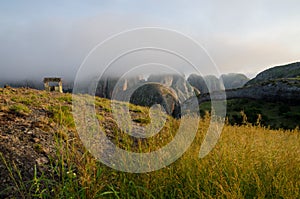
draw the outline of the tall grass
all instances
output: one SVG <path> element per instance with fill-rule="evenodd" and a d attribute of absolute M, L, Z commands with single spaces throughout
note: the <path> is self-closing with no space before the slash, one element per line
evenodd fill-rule
<path fill-rule="evenodd" d="M 198 158 L 199 149 L 208 124 L 208 118 L 201 120 L 199 131 L 195 140 L 187 152 L 176 162 L 160 170 L 142 174 L 124 173 L 109 168 L 98 162 L 87 152 L 80 154 L 77 149 L 76 142 L 70 141 L 62 141 L 68 145 L 60 145 L 61 138 L 57 138 L 58 145 L 57 147 L 59 158 L 54 165 L 55 171 L 59 178 L 58 183 L 53 189 L 44 191 L 53 191 L 43 196 L 51 195 L 57 198 L 300 198 L 300 133 L 298 129 L 292 131 L 276 130 L 246 124 L 242 126 L 235 126 L 225 125 L 220 140 L 211 153 L 202 159 Z M 15 185 L 22 185 L 18 181 Z"/>
<path fill-rule="evenodd" d="M 200 119 L 199 128 L 195 140 L 187 151 L 174 163 L 162 169 L 152 172 L 139 174 L 116 171 L 95 160 L 91 154 L 82 146 L 79 137 L 75 134 L 71 136 L 66 134 L 72 127 L 68 108 L 62 108 L 56 106 L 54 110 L 54 119 L 59 120 L 59 126 L 56 138 L 56 158 L 51 160 L 51 167 L 52 177 L 46 180 L 44 176 L 36 176 L 30 183 L 32 189 L 27 189 L 17 169 L 2 158 L 15 184 L 15 188 L 21 197 L 58 198 L 300 198 L 300 129 L 290 130 L 273 130 L 260 126 L 259 120 L 255 126 L 244 121 L 242 126 L 226 124 L 217 145 L 206 157 L 199 159 L 199 150 L 210 121 L 209 115 Z M 173 131 L 180 121 L 171 119 L 166 125 L 165 131 L 172 137 Z M 133 145 L 131 141 L 125 141 L 120 144 L 125 150 L 146 151 L 145 149 L 135 150 L 141 145 Z M 155 140 L 151 140 L 151 146 L 144 143 L 143 147 L 150 147 L 152 151 L 161 146 Z M 102 114 L 100 122 L 105 122 L 106 116 Z M 156 139 L 163 136 L 165 135 L 157 135 Z"/>

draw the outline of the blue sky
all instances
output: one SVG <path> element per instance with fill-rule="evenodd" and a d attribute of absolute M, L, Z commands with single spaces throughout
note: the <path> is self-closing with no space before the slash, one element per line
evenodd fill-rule
<path fill-rule="evenodd" d="M 84 58 L 93 47 L 111 35 L 128 29 L 146 26 L 153 26 L 174 29 L 195 39 L 205 47 L 219 68 L 222 73 L 240 72 L 253 75 L 271 66 L 298 61 L 300 54 L 300 2 L 296 0 L 278 1 L 265 0 L 243 1 L 234 0 L 224 1 L 190 1 L 168 0 L 164 1 L 152 0 L 121 0 L 99 1 L 30 1 L 0 1 L 0 67 L 1 71 L 0 78 L 28 78 L 49 75 L 53 75 L 73 77 Z"/>

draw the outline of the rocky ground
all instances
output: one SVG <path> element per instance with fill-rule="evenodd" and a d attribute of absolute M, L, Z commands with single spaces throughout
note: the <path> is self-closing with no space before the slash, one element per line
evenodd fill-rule
<path fill-rule="evenodd" d="M 45 178 L 55 181 L 58 176 L 54 176 L 51 164 L 55 164 L 59 134 L 59 127 L 52 119 L 53 113 L 47 109 L 49 104 L 54 103 L 53 99 L 59 96 L 59 94 L 48 94 L 43 91 L 39 91 L 28 89 L 21 89 L 5 88 L 0 90 L 0 153 L 1 157 L 0 162 L 0 198 L 7 197 L 15 194 L 19 197 L 21 193 L 14 193 L 18 190 L 22 189 L 30 189 L 30 185 L 35 176 L 45 176 Z"/>
<path fill-rule="evenodd" d="M 85 150 L 77 134 L 72 115 L 72 94 L 53 93 L 31 89 L 21 88 L 17 89 L 13 88 L 0 88 L 0 198 L 27 198 L 21 191 L 34 193 L 37 189 L 43 189 L 44 186 L 50 186 L 54 189 L 56 184 L 62 180 L 61 171 L 62 167 L 68 167 L 68 161 L 63 165 L 60 159 L 69 146 L 72 146 L 74 156 L 72 161 L 76 170 L 78 166 L 76 162 L 83 156 Z M 112 141 L 117 142 L 113 133 L 120 132 L 113 118 L 110 107 L 109 100 L 97 98 L 95 102 L 96 106 L 97 117 L 103 126 L 107 135 Z M 148 112 L 144 107 L 130 106 L 131 119 L 136 123 L 137 132 L 145 125 L 149 123 Z M 138 142 L 131 142 L 136 145 Z M 34 182 L 34 180 L 39 180 L 39 182 Z"/>

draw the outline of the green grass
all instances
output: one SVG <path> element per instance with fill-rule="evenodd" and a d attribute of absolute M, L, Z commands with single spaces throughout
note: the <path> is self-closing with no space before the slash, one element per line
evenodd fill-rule
<path fill-rule="evenodd" d="M 209 126 L 210 119 L 209 114 L 201 118 L 196 138 L 185 154 L 174 163 L 160 170 L 142 174 L 126 173 L 114 170 L 97 161 L 82 145 L 79 138 L 76 134 L 66 139 L 67 132 L 75 128 L 71 124 L 70 106 L 59 99 L 53 104 L 48 106 L 48 110 L 53 113 L 50 118 L 57 124 L 56 143 L 56 155 L 50 161 L 52 176 L 47 178 L 43 175 L 37 175 L 29 182 L 23 182 L 20 170 L 1 156 L 11 177 L 15 183 L 14 187 L 21 197 L 26 198 L 150 198 L 300 198 L 300 129 L 290 130 L 272 130 L 259 124 L 251 124 L 244 120 L 240 126 L 228 123 L 224 126 L 220 139 L 214 149 L 205 157 L 200 160 L 198 156 L 201 144 Z M 96 107 L 99 121 L 123 138 L 119 146 L 125 149 L 138 152 L 144 152 L 156 150 L 170 142 L 176 133 L 180 120 L 169 118 L 161 132 L 147 140 L 140 140 L 137 145 L 133 145 L 131 138 L 125 135 L 110 119 L 110 112 L 106 112 L 103 107 L 108 108 L 109 101 L 104 99 L 96 99 L 97 103 Z M 249 102 L 259 106 L 255 107 L 259 110 L 267 111 L 268 115 L 277 111 L 272 105 Z M 146 118 L 146 110 L 137 107 L 138 112 L 133 111 L 134 114 L 141 114 L 139 118 Z M 233 101 L 229 102 L 229 106 L 236 114 L 240 111 Z M 209 104 L 203 104 L 202 107 L 209 108 Z M 40 150 L 41 146 L 36 145 L 36 150 Z M 284 114 L 293 110 L 294 106 Z M 245 104 L 244 110 L 248 108 Z M 285 110 L 284 106 L 280 109 Z M 30 189 L 25 188 L 29 185 Z"/>
<path fill-rule="evenodd" d="M 78 155 L 75 142 L 63 146 L 60 142 L 65 142 L 58 137 L 57 154 L 59 158 L 53 167 L 60 180 L 50 189 L 44 188 L 37 192 L 38 183 L 42 183 L 46 179 L 38 178 L 32 181 L 37 183 L 32 185 L 35 189 L 35 194 L 28 193 L 19 186 L 19 190 L 27 196 L 41 196 L 45 198 L 49 195 L 55 198 L 296 198 L 300 197 L 300 160 L 299 156 L 300 148 L 300 134 L 299 130 L 291 131 L 277 131 L 247 124 L 242 126 L 236 126 L 226 125 L 219 142 L 213 151 L 203 159 L 198 158 L 199 148 L 208 124 L 208 118 L 201 120 L 200 124 L 202 127 L 199 131 L 196 139 L 190 148 L 179 160 L 167 167 L 157 171 L 141 174 L 125 173 L 113 170 L 98 162 L 87 153 Z M 16 179 L 18 185 L 21 179 Z"/>
<path fill-rule="evenodd" d="M 75 125 L 72 114 L 70 106 L 62 105 L 50 105 L 52 106 L 48 106 L 48 110 L 51 114 L 52 112 L 52 119 L 53 119 L 55 123 L 69 127 L 75 127 Z"/>
<path fill-rule="evenodd" d="M 148 118 L 136 118 L 138 119 L 133 119 L 134 122 L 145 124 L 148 124 L 152 121 Z"/>
<path fill-rule="evenodd" d="M 10 111 L 20 115 L 28 115 L 31 111 L 28 107 L 22 104 L 13 104 L 15 105 L 11 105 L 9 108 Z"/>

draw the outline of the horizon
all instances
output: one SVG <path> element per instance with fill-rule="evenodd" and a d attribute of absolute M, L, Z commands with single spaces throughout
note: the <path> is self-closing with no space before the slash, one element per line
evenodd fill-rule
<path fill-rule="evenodd" d="M 5 79 L 3 78 L 0 82 L 0 86 L 4 86 L 5 84 L 14 83 L 12 84 L 17 83 L 16 84 L 28 82 L 29 83 L 38 83 L 43 84 L 43 79 L 46 78 L 61 78 L 63 82 L 68 83 L 73 83 L 76 77 L 72 78 L 65 78 L 62 76 L 49 75 L 47 76 L 43 76 L 32 78 L 26 78 L 14 79 L 16 78 L 10 79 Z M 272 68 L 277 67 L 283 66 L 296 63 L 300 63 L 298 62 L 290 62 L 284 64 L 278 65 L 268 68 L 264 69 L 264 70 L 257 73 L 251 75 L 243 73 L 238 73 L 232 72 L 226 73 L 222 73 L 218 76 L 213 74 L 209 74 L 201 76 L 201 77 L 214 76 L 219 79 L 220 79 L 222 75 L 226 75 L 235 74 L 244 75 L 250 80 L 255 78 L 260 73 Z M 142 75 L 142 77 L 141 78 L 147 81 L 150 75 L 160 76 L 169 75 L 179 75 L 174 73 L 157 74 L 153 73 L 153 74 L 146 75 Z M 117 75 L 105 75 L 107 76 L 102 76 L 102 78 L 119 78 L 121 77 Z M 187 73 L 189 74 L 184 74 L 184 78 L 187 80 L 190 75 L 198 75 L 200 74 L 192 73 Z M 138 76 L 130 76 L 127 78 L 133 78 Z M 98 78 L 98 76 L 95 76 L 91 79 Z M 104 79 L 101 79 L 98 81 L 102 80 Z M 84 79 L 83 82 L 85 81 Z"/>

